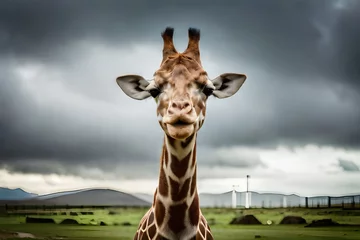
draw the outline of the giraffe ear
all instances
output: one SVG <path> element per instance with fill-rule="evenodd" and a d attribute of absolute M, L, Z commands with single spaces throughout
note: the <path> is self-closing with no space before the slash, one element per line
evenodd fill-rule
<path fill-rule="evenodd" d="M 226 98 L 231 96 L 235 94 L 240 88 L 245 81 L 247 77 L 243 74 L 228 73 L 224 73 L 212 80 L 211 81 L 215 87 L 213 91 L 213 95 L 218 98 Z"/>
<path fill-rule="evenodd" d="M 125 94 L 134 99 L 138 100 L 142 100 L 147 98 L 151 96 L 150 92 L 146 90 L 146 88 L 150 83 L 143 78 L 142 76 L 136 75 L 125 75 L 117 78 L 116 81 L 119 86 L 123 91 Z"/>

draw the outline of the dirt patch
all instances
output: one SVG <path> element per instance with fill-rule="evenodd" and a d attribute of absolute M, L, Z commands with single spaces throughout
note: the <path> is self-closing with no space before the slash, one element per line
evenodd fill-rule
<path fill-rule="evenodd" d="M 253 215 L 244 215 L 246 216 L 242 216 L 237 218 L 233 218 L 231 222 L 229 223 L 232 224 L 237 224 L 254 225 L 261 225 L 262 223 Z"/>
<path fill-rule="evenodd" d="M 307 223 L 305 219 L 299 216 L 287 216 L 283 218 L 279 224 L 305 224 Z"/>
<path fill-rule="evenodd" d="M 340 224 L 336 222 L 332 221 L 332 219 L 323 219 L 319 220 L 314 220 L 309 224 L 304 227 L 321 227 L 336 226 L 340 226 Z"/>
<path fill-rule="evenodd" d="M 40 218 L 26 217 L 25 222 L 28 223 L 50 223 L 55 224 L 55 221 L 53 219 L 49 218 Z"/>
<path fill-rule="evenodd" d="M 65 219 L 61 222 L 59 223 L 61 224 L 74 225 L 78 225 L 79 224 L 77 220 L 73 219 Z"/>
<path fill-rule="evenodd" d="M 35 236 L 33 234 L 20 232 L 7 232 L 9 231 L 0 230 L 0 239 L 17 238 L 35 238 Z"/>
<path fill-rule="evenodd" d="M 15 236 L 15 237 L 20 238 L 35 238 L 35 236 L 34 235 L 29 233 L 17 232 Z"/>

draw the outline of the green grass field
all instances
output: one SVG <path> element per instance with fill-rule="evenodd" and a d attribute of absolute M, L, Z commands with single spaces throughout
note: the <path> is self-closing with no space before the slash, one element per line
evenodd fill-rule
<path fill-rule="evenodd" d="M 220 209 L 203 209 L 202 211 L 211 224 L 212 231 L 216 240 L 220 240 L 255 239 L 255 235 L 259 235 L 261 239 L 267 239 L 272 240 L 281 239 L 296 240 L 305 239 L 309 240 L 316 239 L 332 239 L 336 240 L 349 239 L 360 239 L 360 227 L 356 226 L 326 227 L 318 228 L 305 228 L 304 225 L 278 225 L 282 218 L 289 215 L 302 216 L 309 222 L 320 219 L 329 218 L 341 224 L 360 224 L 360 211 L 344 211 L 340 209 L 326 209 L 322 210 L 314 209 L 252 209 L 248 210 Z M 71 218 L 84 225 L 66 225 L 58 224 L 30 223 L 25 223 L 25 216 L 8 216 L 0 217 L 0 239 L 2 239 L 1 230 L 31 233 L 39 238 L 56 239 L 70 239 L 127 240 L 132 239 L 137 227 L 138 222 L 147 209 L 123 208 L 106 210 L 74 209 L 51 211 L 47 211 L 41 215 L 30 215 L 34 217 L 49 218 L 54 219 L 56 223 L 60 223 L 62 220 Z M 252 214 L 264 224 L 270 219 L 275 224 L 269 225 L 252 226 L 248 225 L 229 225 L 229 223 L 235 216 Z M 94 215 L 83 215 L 79 212 L 89 211 L 94 213 Z M 70 212 L 77 212 L 79 216 L 70 216 Z M 122 224 L 126 222 L 131 224 L 128 227 Z M 100 226 L 100 222 L 104 222 L 107 226 Z M 60 212 L 67 212 L 67 215 L 60 215 Z M 109 215 L 109 210 L 113 213 Z"/>

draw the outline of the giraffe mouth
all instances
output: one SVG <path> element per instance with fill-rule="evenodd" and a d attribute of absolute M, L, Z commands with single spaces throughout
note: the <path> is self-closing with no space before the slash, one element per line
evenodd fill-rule
<path fill-rule="evenodd" d="M 193 124 L 193 123 L 188 122 L 181 120 L 179 120 L 173 123 L 171 123 L 172 126 L 177 127 L 183 127 Z"/>
<path fill-rule="evenodd" d="M 169 125 L 171 125 L 175 127 L 177 126 L 180 127 L 184 126 L 193 125 L 195 123 L 194 119 L 190 116 L 185 115 L 181 115 L 176 117 L 170 117 L 168 118 L 163 122 Z"/>
<path fill-rule="evenodd" d="M 184 139 L 193 134 L 195 128 L 194 126 L 194 122 L 187 121 L 184 119 L 177 119 L 179 120 L 172 121 L 167 123 L 166 126 L 168 135 L 173 138 L 178 139 Z"/>

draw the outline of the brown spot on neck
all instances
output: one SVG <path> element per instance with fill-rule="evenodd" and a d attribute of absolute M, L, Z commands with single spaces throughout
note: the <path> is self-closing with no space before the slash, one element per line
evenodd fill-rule
<path fill-rule="evenodd" d="M 190 178 L 186 179 L 184 183 L 182 183 L 182 184 L 169 178 L 170 179 L 171 193 L 171 197 L 173 201 L 179 201 L 189 197 L 191 176 Z"/>
<path fill-rule="evenodd" d="M 186 203 L 182 203 L 184 204 L 174 205 L 169 207 L 169 213 L 168 213 L 170 217 L 169 218 L 168 225 L 171 230 L 176 234 L 181 232 L 184 228 L 185 230 L 185 222 L 184 224 L 185 219 L 185 215 L 188 208 L 187 204 Z"/>
<path fill-rule="evenodd" d="M 196 164 L 196 144 L 195 142 L 193 150 L 192 162 L 192 166 L 193 168 Z"/>
<path fill-rule="evenodd" d="M 155 218 L 158 225 L 161 226 L 163 224 L 164 218 L 166 211 L 166 209 L 164 205 L 160 200 L 156 200 L 155 207 Z"/>
<path fill-rule="evenodd" d="M 164 160 L 165 166 L 166 168 L 168 165 L 169 159 L 169 155 L 168 150 L 164 147 L 163 146 L 164 151 L 163 152 L 163 158 L 162 159 Z"/>
<path fill-rule="evenodd" d="M 195 194 L 193 201 L 190 206 L 189 209 L 189 219 L 192 225 L 197 225 L 199 221 L 200 214 L 199 205 L 199 198 L 196 192 L 196 196 Z"/>
<path fill-rule="evenodd" d="M 183 158 L 185 159 L 179 159 L 175 156 L 171 154 L 170 166 L 172 171 L 176 177 L 177 176 L 179 178 L 183 177 L 185 175 L 189 168 L 189 162 L 192 155 L 192 151 L 191 151 Z"/>
<path fill-rule="evenodd" d="M 174 148 L 175 148 L 175 145 L 176 139 L 173 138 L 168 136 L 167 134 L 166 137 L 170 146 Z"/>
<path fill-rule="evenodd" d="M 166 174 L 164 168 L 163 170 L 163 166 L 162 168 L 161 166 L 159 180 L 159 184 L 158 188 L 159 192 L 162 196 L 168 196 L 168 188 L 169 186 Z"/>
<path fill-rule="evenodd" d="M 191 143 L 195 136 L 195 134 L 194 134 L 189 137 L 185 139 L 186 140 L 181 142 L 181 147 L 184 148 L 185 148 Z"/>
<path fill-rule="evenodd" d="M 159 178 L 158 189 L 159 193 L 163 196 L 168 196 L 168 192 L 169 186 L 167 175 L 165 171 L 164 166 L 165 164 L 165 168 L 168 164 L 168 154 L 167 150 L 164 145 L 163 148 L 160 164 L 160 171 Z"/>
<path fill-rule="evenodd" d="M 165 136 L 169 145 L 176 150 L 177 150 L 181 151 L 189 146 L 190 143 L 195 144 L 196 142 L 196 134 L 193 134 L 184 140 L 178 140 L 171 137 L 167 135 Z M 180 149 L 176 149 L 179 147 L 180 147 Z M 166 142 L 165 143 L 166 145 Z"/>
<path fill-rule="evenodd" d="M 197 177 L 197 168 L 195 167 L 194 173 L 191 179 L 190 195 L 191 196 L 193 195 L 196 189 Z"/>
<path fill-rule="evenodd" d="M 155 224 L 153 225 L 150 227 L 149 226 L 148 232 L 149 238 L 152 239 L 153 239 L 154 235 L 155 237 L 156 231 L 156 225 Z"/>

